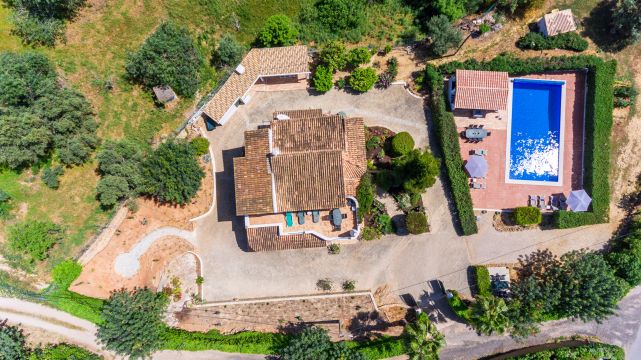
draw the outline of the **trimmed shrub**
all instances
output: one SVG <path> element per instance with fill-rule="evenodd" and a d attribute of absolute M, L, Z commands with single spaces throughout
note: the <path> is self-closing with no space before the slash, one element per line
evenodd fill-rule
<path fill-rule="evenodd" d="M 342 283 L 342 288 L 345 292 L 346 291 L 350 292 L 355 290 L 356 284 L 355 280 L 347 280 Z"/>
<path fill-rule="evenodd" d="M 610 192 L 609 183 L 610 159 L 610 140 L 612 124 L 613 98 L 613 86 L 616 73 L 616 60 L 605 61 L 596 56 L 579 55 L 544 58 L 540 57 L 521 59 L 508 54 L 502 54 L 489 61 L 482 62 L 472 59 L 463 62 L 455 61 L 438 66 L 439 71 L 426 69 L 425 78 L 430 77 L 439 80 L 435 83 L 440 86 L 441 95 L 443 94 L 442 74 L 452 74 L 456 69 L 506 71 L 513 75 L 562 70 L 588 70 L 587 79 L 588 87 L 585 122 L 584 189 L 592 196 L 592 212 L 582 212 L 554 211 L 554 225 L 558 228 L 569 228 L 606 222 L 608 221 Z M 438 129 L 439 118 L 434 114 L 440 112 L 440 108 L 432 107 L 432 113 Z M 458 141 L 450 139 L 452 144 L 459 150 Z M 439 96 L 442 100 L 443 110 L 445 106 L 444 96 Z"/>
<path fill-rule="evenodd" d="M 350 85 L 355 91 L 362 92 L 366 92 L 370 90 L 378 80 L 378 77 L 375 70 L 369 66 L 365 68 L 358 68 L 354 70 L 351 74 L 348 79 Z"/>
<path fill-rule="evenodd" d="M 492 296 L 491 280 L 490 275 L 488 269 L 484 266 L 474 266 L 474 270 L 476 283 L 476 291 L 478 295 L 483 296 Z"/>
<path fill-rule="evenodd" d="M 296 43 L 298 36 L 298 32 L 288 16 L 280 14 L 270 16 L 265 22 L 256 40 L 257 44 L 263 47 L 267 47 L 288 46 Z"/>
<path fill-rule="evenodd" d="M 332 89 L 333 83 L 333 73 L 332 69 L 326 66 L 322 65 L 318 65 L 315 70 L 312 80 L 315 91 L 316 90 L 323 93 L 328 91 Z"/>
<path fill-rule="evenodd" d="M 459 145 L 457 128 L 452 113 L 448 112 L 446 108 L 443 80 L 443 76 L 432 65 L 428 65 L 425 71 L 424 80 L 425 86 L 429 92 L 429 100 L 432 117 L 440 144 L 454 203 L 456 208 L 455 216 L 457 216 L 462 235 L 470 235 L 476 233 L 478 230 L 474 213 L 467 175 L 464 171 L 464 167 Z"/>
<path fill-rule="evenodd" d="M 399 156 L 405 155 L 413 149 L 415 144 L 413 139 L 411 135 L 407 132 L 401 132 L 392 137 L 391 142 L 391 150 L 394 155 Z"/>
<path fill-rule="evenodd" d="M 406 216 L 406 224 L 408 231 L 412 234 L 419 234 L 427 232 L 428 228 L 428 223 L 426 214 L 422 211 L 411 211 Z"/>
<path fill-rule="evenodd" d="M 326 291 L 331 291 L 333 286 L 333 282 L 330 279 L 326 278 L 324 279 L 320 279 L 317 281 L 316 286 L 319 290 Z"/>
<path fill-rule="evenodd" d="M 356 67 L 360 65 L 369 63 L 371 58 L 371 54 L 369 50 L 365 47 L 359 47 L 350 50 L 349 55 L 349 64 L 354 67 Z"/>
<path fill-rule="evenodd" d="M 194 150 L 196 156 L 202 156 L 209 153 L 209 146 L 210 144 L 207 138 L 202 137 L 198 137 L 198 138 L 193 139 L 190 143 Z"/>
<path fill-rule="evenodd" d="M 374 203 L 375 189 L 374 185 L 372 182 L 372 178 L 370 174 L 365 174 L 361 179 L 356 191 L 356 196 L 359 206 L 359 216 L 370 213 L 371 212 L 373 201 Z"/>
<path fill-rule="evenodd" d="M 542 219 L 542 215 L 540 209 L 536 207 L 530 206 L 526 206 L 522 207 L 518 207 L 514 209 L 513 216 L 514 221 L 518 225 L 524 226 L 537 224 L 541 223 Z"/>
<path fill-rule="evenodd" d="M 542 50 L 561 49 L 570 50 L 580 52 L 585 51 L 588 47 L 588 42 L 581 37 L 580 35 L 574 32 L 568 32 L 554 36 L 546 37 L 537 32 L 530 32 L 518 40 L 516 46 L 522 49 Z"/>

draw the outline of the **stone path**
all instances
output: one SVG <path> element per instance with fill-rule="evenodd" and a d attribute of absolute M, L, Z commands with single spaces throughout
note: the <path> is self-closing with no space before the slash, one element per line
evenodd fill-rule
<path fill-rule="evenodd" d="M 145 236 L 132 248 L 130 252 L 119 254 L 114 261 L 114 270 L 123 277 L 129 278 L 135 275 L 138 271 L 140 267 L 140 257 L 152 246 L 154 242 L 164 237 L 171 236 L 181 237 L 196 247 L 195 239 L 193 233 L 183 230 L 171 227 L 165 227 L 155 230 Z"/>

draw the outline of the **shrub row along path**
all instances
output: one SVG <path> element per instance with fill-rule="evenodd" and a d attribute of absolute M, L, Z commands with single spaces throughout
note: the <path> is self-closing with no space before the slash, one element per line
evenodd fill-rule
<path fill-rule="evenodd" d="M 0 319 L 8 319 L 9 323 L 16 324 L 42 329 L 60 336 L 70 343 L 78 345 L 105 356 L 106 359 L 123 359 L 101 349 L 95 336 L 97 329 L 93 323 L 58 310 L 39 304 L 13 298 L 0 297 Z M 264 359 L 264 356 L 259 355 L 237 354 L 214 351 L 193 352 L 181 351 L 162 351 L 154 354 L 153 359 L 164 360 L 192 359 L 225 360 L 251 360 Z"/>

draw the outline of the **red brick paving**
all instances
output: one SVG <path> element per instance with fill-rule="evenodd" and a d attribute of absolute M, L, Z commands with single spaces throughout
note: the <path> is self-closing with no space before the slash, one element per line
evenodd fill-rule
<path fill-rule="evenodd" d="M 551 194 L 565 193 L 566 198 L 570 191 L 581 188 L 583 140 L 583 131 L 585 91 L 585 82 L 586 78 L 584 72 L 557 72 L 537 75 L 528 75 L 527 78 L 540 78 L 566 81 L 565 132 L 564 137 L 563 182 L 562 186 L 511 184 L 505 182 L 506 152 L 507 130 L 490 129 L 491 135 L 481 142 L 476 144 L 466 143 L 461 137 L 460 142 L 462 157 L 465 162 L 474 149 L 488 149 L 487 159 L 489 167 L 487 178 L 483 180 L 486 184 L 486 189 L 471 189 L 472 198 L 475 209 L 488 209 L 499 210 L 528 205 L 528 195 L 534 195 L 545 196 L 546 201 Z M 483 124 L 483 120 L 479 119 L 478 124 Z M 465 128 L 458 128 L 459 132 Z"/>

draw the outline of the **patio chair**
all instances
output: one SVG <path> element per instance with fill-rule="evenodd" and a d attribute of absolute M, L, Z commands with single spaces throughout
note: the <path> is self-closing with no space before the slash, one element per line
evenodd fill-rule
<path fill-rule="evenodd" d="M 544 209 L 545 207 L 545 197 L 543 196 L 538 196 L 538 205 L 539 209 Z"/>
<path fill-rule="evenodd" d="M 486 189 L 487 187 L 485 183 L 482 183 L 481 185 L 481 189 Z"/>
<path fill-rule="evenodd" d="M 559 199 L 557 196 L 551 195 L 550 198 L 550 205 L 552 210 L 555 210 L 553 211 L 559 210 Z"/>
<path fill-rule="evenodd" d="M 478 183 L 477 184 L 476 182 L 472 184 L 472 188 L 475 189 L 482 189 L 482 184 Z"/>
<path fill-rule="evenodd" d="M 566 198 L 564 197 L 560 197 L 559 202 L 559 208 L 562 210 L 567 210 Z"/>
<path fill-rule="evenodd" d="M 300 210 L 297 214 L 298 221 L 299 225 L 303 225 L 305 222 L 305 213 L 301 211 Z"/>
<path fill-rule="evenodd" d="M 314 210 L 313 212 L 312 210 L 312 219 L 313 223 L 318 223 L 320 220 L 320 212 L 318 210 Z"/>
<path fill-rule="evenodd" d="M 286 216 L 286 223 L 287 227 L 292 227 L 293 225 L 293 214 L 291 212 L 287 212 L 285 216 Z"/>
<path fill-rule="evenodd" d="M 528 198 L 529 198 L 528 201 L 528 205 L 534 207 L 536 207 L 536 197 L 531 195 L 529 195 Z"/>

